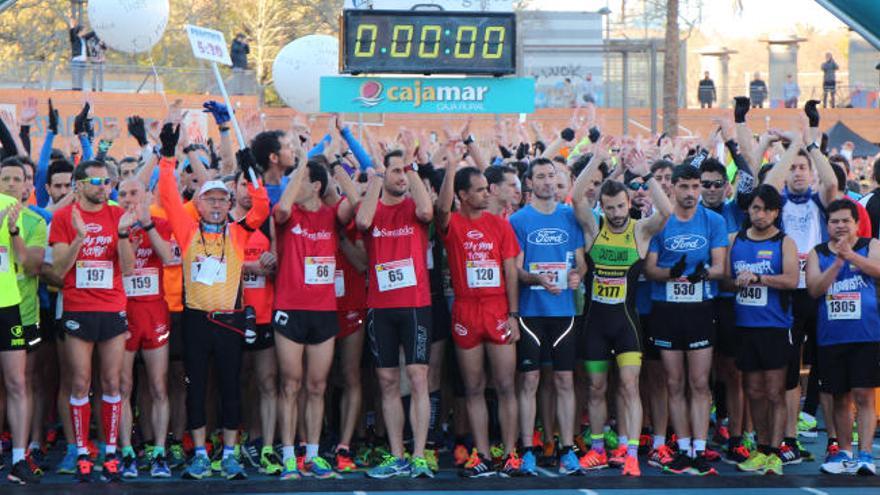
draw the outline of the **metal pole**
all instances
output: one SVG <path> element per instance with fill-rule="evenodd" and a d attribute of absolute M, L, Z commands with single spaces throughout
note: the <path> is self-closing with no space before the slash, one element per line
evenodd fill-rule
<path fill-rule="evenodd" d="M 246 149 L 246 143 L 238 122 L 230 99 L 217 64 L 216 62 L 212 62 L 211 64 L 219 89 L 228 109 L 233 127 L 239 143 L 239 149 Z M 258 188 L 259 184 L 252 168 L 248 167 L 248 172 L 253 185 Z"/>
<path fill-rule="evenodd" d="M 623 118 L 622 127 L 622 133 L 627 136 L 628 132 L 628 119 L 629 121 L 628 112 L 629 108 L 628 97 L 628 81 L 629 77 L 628 72 L 628 52 L 624 51 L 622 53 L 622 120 Z"/>
<path fill-rule="evenodd" d="M 657 49 L 656 42 L 652 40 L 650 47 L 650 100 L 650 109 L 651 113 L 650 118 L 650 124 L 652 135 L 656 135 L 657 131 L 657 65 Z"/>

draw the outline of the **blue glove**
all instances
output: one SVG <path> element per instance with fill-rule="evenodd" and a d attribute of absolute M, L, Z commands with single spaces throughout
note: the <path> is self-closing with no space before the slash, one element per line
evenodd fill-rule
<path fill-rule="evenodd" d="M 214 101 L 208 101 L 203 104 L 205 114 L 210 112 L 213 116 L 217 125 L 220 126 L 232 120 L 227 106 L 221 103 Z"/>

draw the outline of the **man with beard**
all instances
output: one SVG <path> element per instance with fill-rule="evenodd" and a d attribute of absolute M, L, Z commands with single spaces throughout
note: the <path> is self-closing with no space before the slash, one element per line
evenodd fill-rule
<path fill-rule="evenodd" d="M 590 422 L 598 434 L 592 435 L 592 449 L 580 460 L 583 469 L 597 469 L 609 466 L 601 428 L 606 423 L 607 409 L 606 401 L 609 361 L 614 354 L 618 366 L 624 410 L 617 412 L 622 424 L 619 433 L 628 439 L 614 463 L 623 467 L 623 475 L 641 476 L 637 457 L 642 417 L 642 409 L 639 394 L 639 379 L 642 347 L 636 315 L 636 284 L 652 237 L 662 229 L 672 211 L 672 206 L 659 184 L 650 173 L 643 153 L 635 152 L 628 159 L 626 175 L 641 179 L 641 184 L 635 183 L 641 192 L 647 186 L 654 208 L 654 213 L 639 220 L 630 219 L 634 205 L 622 182 L 606 181 L 600 189 L 600 203 L 605 218 L 597 222 L 592 212 L 592 205 L 584 201 L 580 190 L 586 181 L 578 180 L 574 194 L 577 218 L 583 227 L 587 254 L 589 296 L 585 329 L 585 364 L 590 380 L 590 397 L 589 404 Z M 581 173 L 588 178 L 595 160 Z"/>
<path fill-rule="evenodd" d="M 700 176 L 698 169 L 690 165 L 679 165 L 673 170 L 674 213 L 662 231 L 652 239 L 645 266 L 646 275 L 654 281 L 652 289 L 652 331 L 655 345 L 659 348 L 666 373 L 670 413 L 680 452 L 663 469 L 678 474 L 688 472 L 698 475 L 717 474 L 705 457 L 709 422 L 710 392 L 708 382 L 712 361 L 712 348 L 715 337 L 712 299 L 717 295 L 717 280 L 724 276 L 724 263 L 728 242 L 722 217 L 699 204 Z M 685 386 L 690 389 L 689 404 Z M 682 313 L 689 315 L 687 319 L 681 320 Z"/>
<path fill-rule="evenodd" d="M 761 185 L 754 192 L 749 208 L 749 228 L 732 236 L 727 279 L 736 289 L 734 312 L 737 347 L 735 358 L 737 369 L 743 374 L 744 384 L 757 434 L 758 449 L 736 465 L 740 471 L 782 475 L 782 462 L 779 451 L 782 441 L 785 416 L 785 381 L 787 362 L 791 346 L 790 336 L 792 319 L 789 289 L 796 288 L 798 279 L 797 248 L 793 240 L 780 231 L 778 222 L 782 207 L 782 197 L 771 185 Z"/>
<path fill-rule="evenodd" d="M 522 374 L 522 382 L 519 394 L 521 437 L 524 449 L 522 468 L 524 474 L 536 474 L 536 453 L 532 447 L 536 408 L 536 395 L 539 383 L 541 365 L 552 363 L 556 398 L 557 419 L 560 430 L 559 472 L 566 475 L 579 473 L 580 469 L 577 456 L 573 451 L 575 403 L 573 384 L 576 334 L 574 327 L 575 304 L 573 290 L 579 286 L 586 269 L 583 256 L 583 233 L 571 207 L 557 202 L 555 196 L 558 185 L 555 165 L 548 159 L 540 158 L 531 163 L 529 172 L 532 188 L 531 203 L 511 216 L 510 220 L 522 250 L 516 259 L 521 289 L 519 300 L 521 337 L 517 351 L 518 369 Z"/>
<path fill-rule="evenodd" d="M 498 398 L 503 443 L 506 450 L 501 476 L 517 475 L 520 463 L 515 452 L 517 425 L 517 403 L 515 387 L 516 349 L 513 345 L 519 338 L 517 311 L 519 304 L 516 259 L 520 247 L 509 224 L 499 216 L 489 213 L 489 190 L 487 181 L 476 167 L 464 167 L 455 172 L 453 181 L 451 172 L 446 174 L 438 198 L 438 227 L 447 250 L 455 298 L 452 312 L 453 328 L 452 337 L 456 345 L 458 361 L 465 390 L 468 416 L 476 447 L 465 467 L 464 476 L 474 478 L 494 475 L 489 458 L 489 417 L 485 395 L 487 376 L 483 354 L 488 354 L 494 385 Z M 452 213 L 453 194 L 458 196 L 461 211 Z"/>

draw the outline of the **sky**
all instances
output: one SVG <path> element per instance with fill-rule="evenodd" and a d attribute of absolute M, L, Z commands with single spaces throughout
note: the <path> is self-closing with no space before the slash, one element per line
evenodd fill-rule
<path fill-rule="evenodd" d="M 732 0 L 704 0 L 702 23 L 700 29 L 708 34 L 715 34 L 726 37 L 749 37 L 775 33 L 782 28 L 781 34 L 789 34 L 790 28 L 796 24 L 811 25 L 820 30 L 832 30 L 844 26 L 839 20 L 813 0 L 791 0 L 779 1 L 757 0 L 742 0 L 743 13 L 736 17 L 732 7 Z M 544 10 L 563 10 L 594 11 L 607 5 L 612 11 L 613 17 L 615 6 L 619 8 L 620 0 L 531 0 L 530 8 Z M 736 22 L 731 22 L 732 17 Z"/>

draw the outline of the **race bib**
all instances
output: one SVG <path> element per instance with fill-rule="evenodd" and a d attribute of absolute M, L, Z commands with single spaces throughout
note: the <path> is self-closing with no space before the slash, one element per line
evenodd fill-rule
<path fill-rule="evenodd" d="M 624 303 L 626 299 L 627 289 L 627 281 L 626 277 L 604 277 L 596 276 L 593 278 L 592 295 L 592 300 L 604 304 L 617 304 Z"/>
<path fill-rule="evenodd" d="M 156 268 L 142 268 L 140 269 L 135 269 L 132 275 L 123 277 L 123 284 L 127 296 L 132 297 L 151 296 L 159 294 L 159 270 Z"/>
<path fill-rule="evenodd" d="M 479 261 L 466 261 L 466 275 L 469 288 L 477 288 L 500 287 L 500 269 L 496 260 L 483 260 Z"/>
<path fill-rule="evenodd" d="M 686 278 L 680 278 L 676 280 L 671 280 L 666 283 L 666 299 L 670 302 L 702 302 L 703 298 L 703 286 L 702 282 L 695 284 L 690 283 Z"/>
<path fill-rule="evenodd" d="M 564 262 L 535 262 L 529 264 L 529 272 L 534 274 L 543 275 L 549 275 L 552 284 L 561 290 L 567 289 L 567 280 L 569 265 Z M 545 290 L 542 285 L 530 285 L 531 290 Z"/>
<path fill-rule="evenodd" d="M 7 247 L 0 247 L 0 272 L 5 273 L 9 271 L 10 261 L 10 255 L 9 251 Z"/>
<path fill-rule="evenodd" d="M 225 283 L 227 274 L 227 265 L 225 261 L 221 262 L 218 258 L 212 257 L 199 257 L 191 264 L 191 277 L 194 282 L 210 286 L 216 283 Z"/>
<path fill-rule="evenodd" d="M 756 286 L 749 286 L 741 288 L 737 293 L 736 300 L 738 304 L 745 306 L 763 307 L 767 306 L 767 302 L 768 288 L 765 286 L 758 285 Z"/>
<path fill-rule="evenodd" d="M 113 289 L 113 284 L 114 269 L 112 261 L 77 261 L 75 267 L 76 289 Z"/>
<path fill-rule="evenodd" d="M 799 277 L 798 288 L 801 289 L 806 287 L 806 274 L 805 269 L 808 257 L 808 253 L 798 253 L 799 271 Z"/>
<path fill-rule="evenodd" d="M 244 290 L 245 289 L 262 289 L 266 287 L 266 277 L 263 275 L 259 275 L 255 273 L 243 273 L 242 280 Z"/>
<path fill-rule="evenodd" d="M 843 293 L 831 294 L 826 295 L 826 303 L 827 315 L 829 320 L 857 320 L 861 319 L 861 294 L 858 292 L 841 292 Z"/>
<path fill-rule="evenodd" d="M 393 261 L 375 265 L 375 269 L 379 291 L 383 292 L 417 285 L 412 257 L 407 259 Z"/>
<path fill-rule="evenodd" d="M 345 293 L 345 285 L 344 274 L 343 270 L 335 270 L 334 283 L 335 292 L 335 296 L 338 298 L 344 297 Z"/>
<path fill-rule="evenodd" d="M 334 283 L 335 273 L 335 256 L 321 257 L 317 257 L 309 256 L 304 259 L 305 272 L 304 277 L 305 283 L 311 285 L 322 285 Z"/>

